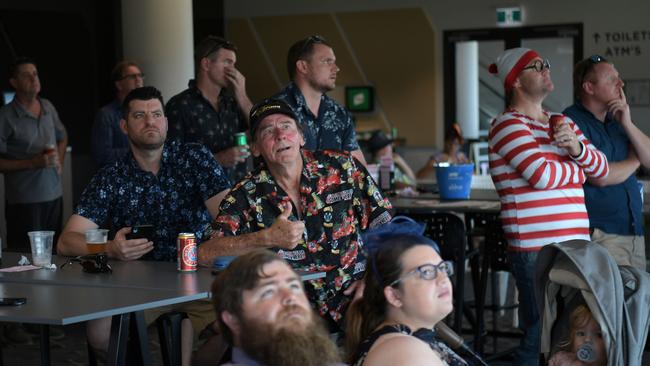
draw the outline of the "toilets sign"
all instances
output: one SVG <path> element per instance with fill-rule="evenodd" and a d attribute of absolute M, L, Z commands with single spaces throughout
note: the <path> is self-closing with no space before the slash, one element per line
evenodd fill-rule
<path fill-rule="evenodd" d="M 602 53 L 604 57 L 632 57 L 641 56 L 645 50 L 647 53 L 647 43 L 650 42 L 650 30 L 634 30 L 631 31 L 594 32 L 592 36 L 595 44 L 599 47 L 604 47 Z"/>

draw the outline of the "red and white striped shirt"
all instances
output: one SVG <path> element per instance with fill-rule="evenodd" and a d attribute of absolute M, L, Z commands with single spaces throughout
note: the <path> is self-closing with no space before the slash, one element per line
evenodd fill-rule
<path fill-rule="evenodd" d="M 566 117 L 582 145 L 582 153 L 576 157 L 571 157 L 567 151 L 554 145 L 548 123 L 535 120 L 514 110 L 508 110 L 494 120 L 489 133 L 489 152 L 490 172 L 501 201 L 501 219 L 510 250 L 521 251 L 536 251 L 546 244 L 574 239 L 589 240 L 589 221 L 584 202 L 583 184 L 587 177 L 603 178 L 607 176 L 609 169 L 606 157 L 589 142 L 573 121 Z M 543 112 L 549 116 L 556 113 Z"/>

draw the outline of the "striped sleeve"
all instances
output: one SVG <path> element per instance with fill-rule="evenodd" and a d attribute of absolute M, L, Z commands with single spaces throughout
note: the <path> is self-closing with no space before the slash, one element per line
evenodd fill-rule
<path fill-rule="evenodd" d="M 543 150 L 528 124 L 510 114 L 506 113 L 493 122 L 489 138 L 491 150 L 501 158 L 492 162 L 494 168 L 501 164 L 508 165 L 513 169 L 535 189 L 543 190 L 584 183 L 586 179 L 585 174 L 576 162 L 560 158 L 556 155 Z M 583 148 L 585 155 L 580 157 L 585 164 L 595 164 L 596 157 Z"/>
<path fill-rule="evenodd" d="M 582 145 L 582 151 L 580 155 L 572 158 L 584 171 L 588 177 L 600 179 L 607 177 L 609 170 L 608 162 L 606 156 L 600 151 L 589 141 L 576 124 L 568 117 L 564 117 L 568 119 L 571 127 L 574 131 L 579 140 Z"/>

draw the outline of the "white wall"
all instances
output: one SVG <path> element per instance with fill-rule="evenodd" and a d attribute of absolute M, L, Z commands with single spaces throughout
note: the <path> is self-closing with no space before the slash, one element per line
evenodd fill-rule
<path fill-rule="evenodd" d="M 650 25 L 648 18 L 650 11 L 650 1 L 644 0 L 617 1 L 605 0 L 522 0 L 518 1 L 450 0 L 313 0 L 225 0 L 225 17 L 243 17 L 314 13 L 326 13 L 334 11 L 360 11 L 412 7 L 422 7 L 430 17 L 433 29 L 436 33 L 436 74 L 442 76 L 442 34 L 445 30 L 495 27 L 496 7 L 519 5 L 523 7 L 525 25 L 542 25 L 562 23 L 584 23 L 584 55 L 600 54 L 606 57 L 616 65 L 623 79 L 650 79 Z M 650 135 L 650 106 L 632 107 L 633 118 L 638 126 Z M 443 110 L 443 77 L 436 77 L 437 96 L 435 101 L 438 131 L 442 132 Z M 621 50 L 627 50 L 629 54 L 621 54 Z M 626 34 L 630 40 L 624 41 Z"/>

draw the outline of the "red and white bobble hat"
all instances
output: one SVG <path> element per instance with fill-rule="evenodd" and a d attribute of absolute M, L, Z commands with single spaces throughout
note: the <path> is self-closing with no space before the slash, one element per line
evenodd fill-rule
<path fill-rule="evenodd" d="M 497 59 L 496 62 L 489 66 L 489 72 L 498 76 L 502 81 L 506 92 L 510 91 L 518 75 L 529 62 L 535 58 L 540 57 L 536 51 L 526 48 L 513 48 L 504 51 Z"/>

